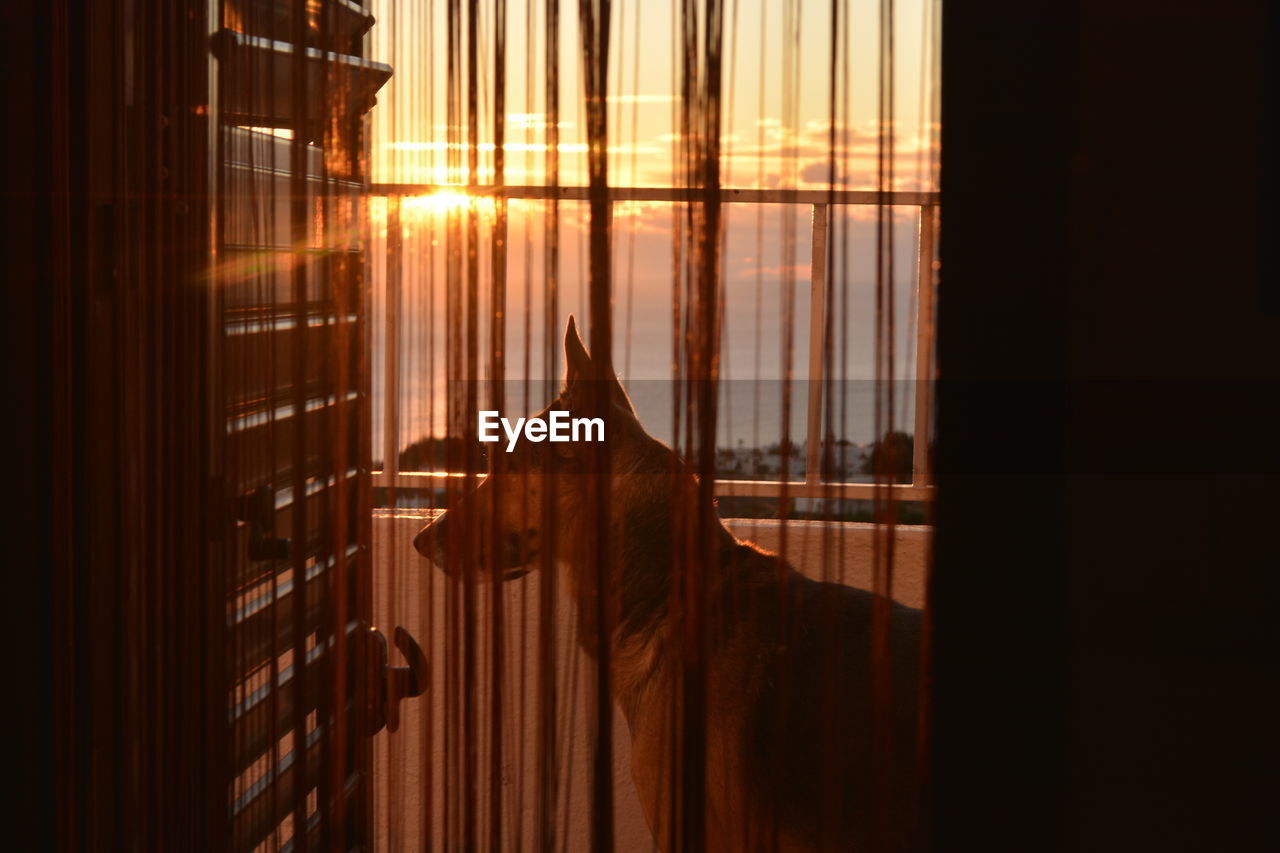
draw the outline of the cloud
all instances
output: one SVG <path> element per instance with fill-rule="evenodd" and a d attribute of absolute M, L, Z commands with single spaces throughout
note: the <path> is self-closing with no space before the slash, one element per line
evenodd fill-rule
<path fill-rule="evenodd" d="M 845 174 L 836 174 L 833 182 L 831 178 L 831 163 L 816 161 L 808 164 L 801 170 L 800 175 L 802 180 L 809 183 L 834 183 L 838 185 L 848 184 L 850 175 Z M 839 173 L 839 164 L 837 163 L 835 169 Z"/>
<path fill-rule="evenodd" d="M 386 143 L 385 148 L 400 151 L 443 151 L 451 149 L 461 151 L 468 150 L 468 145 L 464 143 L 451 144 L 443 141 L 424 142 L 409 141 Z M 607 146 L 610 154 L 625 153 L 657 154 L 665 150 L 654 146 L 633 146 L 624 144 Z M 503 146 L 503 151 L 516 152 L 546 152 L 551 146 L 538 143 L 506 142 Z M 562 143 L 556 149 L 563 153 L 585 153 L 588 149 L 587 143 Z M 479 151 L 492 152 L 497 148 L 495 142 L 481 142 L 476 146 Z"/>
<path fill-rule="evenodd" d="M 800 179 L 807 183 L 827 185 L 833 184 L 837 186 L 866 185 L 872 183 L 872 173 L 866 170 L 858 171 L 841 171 L 842 165 L 838 157 L 835 166 L 834 182 L 831 178 L 832 165 L 828 160 L 813 161 L 804 166 L 800 172 Z"/>
<path fill-rule="evenodd" d="M 613 95 L 607 96 L 606 101 L 610 103 L 633 104 L 631 103 L 646 104 L 669 104 L 678 101 L 678 96 L 671 94 L 625 94 L 621 95 Z"/>
<path fill-rule="evenodd" d="M 734 279 L 753 279 L 757 274 L 766 279 L 786 280 L 788 270 L 790 271 L 791 279 L 797 282 L 810 282 L 812 268 L 809 263 L 790 265 L 775 265 L 762 267 L 752 264 L 734 265 L 739 267 L 733 274 Z"/>
<path fill-rule="evenodd" d="M 506 123 L 508 127 L 516 129 L 532 129 L 545 130 L 552 126 L 545 113 L 539 112 L 535 113 L 506 113 Z M 575 122 L 561 120 L 555 125 L 562 129 L 570 129 L 576 126 Z"/>

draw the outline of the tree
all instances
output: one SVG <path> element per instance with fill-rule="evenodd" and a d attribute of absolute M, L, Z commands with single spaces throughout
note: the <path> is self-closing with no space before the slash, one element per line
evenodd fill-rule
<path fill-rule="evenodd" d="M 863 462 L 861 469 L 864 474 L 877 474 L 891 482 L 910 483 L 913 475 L 913 457 L 914 441 L 912 435 L 901 431 L 890 432 L 885 438 L 875 442 Z"/>
<path fill-rule="evenodd" d="M 414 443 L 400 452 L 399 467 L 401 471 L 436 471 L 449 469 L 451 461 L 455 467 L 463 463 L 467 458 L 467 446 L 461 437 L 430 436 Z M 487 458 L 481 453 L 477 460 L 477 472 L 485 474 L 488 470 Z"/>

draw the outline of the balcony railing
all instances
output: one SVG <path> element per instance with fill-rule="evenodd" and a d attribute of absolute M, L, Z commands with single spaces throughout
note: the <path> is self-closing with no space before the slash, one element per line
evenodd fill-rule
<path fill-rule="evenodd" d="M 933 368 L 934 266 L 939 193 L 907 191 L 895 192 L 764 189 L 722 189 L 721 203 L 799 204 L 811 207 L 810 305 L 806 429 L 806 478 L 788 481 L 717 479 L 716 492 L 719 496 L 825 498 L 869 500 L 876 496 L 876 484 L 824 480 L 821 475 L 821 438 L 825 356 L 827 253 L 831 206 L 905 206 L 918 208 L 917 251 L 916 338 L 912 483 L 884 485 L 898 501 L 929 501 L 933 495 L 929 456 Z M 386 245 L 386 306 L 384 389 L 400 388 L 399 327 L 396 317 L 401 291 L 403 237 L 399 217 L 389 217 Z M 390 389 L 383 396 L 383 470 L 374 472 L 374 486 L 404 489 L 432 488 L 444 478 L 465 475 L 448 471 L 408 472 L 399 470 L 399 399 Z M 588 187 L 508 186 L 465 187 L 468 196 L 499 199 L 587 201 Z M 610 187 L 610 202 L 684 202 L 703 198 L 702 191 L 665 187 Z M 415 197 L 463 189 L 452 185 L 374 183 L 369 194 L 374 197 Z M 507 244 L 506 233 L 496 233 L 505 252 Z"/>

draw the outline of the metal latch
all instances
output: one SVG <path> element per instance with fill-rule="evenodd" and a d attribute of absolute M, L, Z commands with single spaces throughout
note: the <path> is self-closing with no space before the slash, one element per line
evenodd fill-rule
<path fill-rule="evenodd" d="M 395 644 L 409 663 L 408 667 L 391 666 L 388 662 L 389 653 L 387 639 L 377 627 L 369 626 L 365 633 L 368 651 L 366 673 L 371 682 L 368 686 L 368 734 L 375 734 L 384 727 L 393 732 L 398 729 L 400 721 L 399 704 L 403 699 L 415 697 L 424 693 L 429 683 L 429 666 L 426 656 L 409 632 L 401 626 L 396 627 L 394 633 Z"/>
<path fill-rule="evenodd" d="M 248 495 L 240 497 L 238 518 L 250 525 L 250 537 L 248 545 L 248 558 L 253 561 L 288 559 L 292 550 L 289 538 L 274 537 L 275 499 L 274 489 L 267 485 L 262 485 Z"/>

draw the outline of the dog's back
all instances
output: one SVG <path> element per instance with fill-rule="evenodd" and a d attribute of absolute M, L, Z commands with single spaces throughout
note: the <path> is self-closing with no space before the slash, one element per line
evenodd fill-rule
<path fill-rule="evenodd" d="M 883 839 L 874 849 L 902 849 L 915 822 L 915 756 L 921 612 L 901 605 L 891 605 L 886 718 L 875 718 L 872 665 L 872 614 L 875 597 L 865 590 L 811 580 L 791 571 L 785 583 L 759 589 L 759 609 L 776 608 L 785 595 L 786 613 L 758 635 L 761 648 L 778 641 L 781 645 L 770 672 L 761 672 L 745 733 L 746 776 L 750 798 L 776 817 L 780 830 L 805 845 L 834 849 L 866 849 L 873 838 Z M 881 755 L 872 745 L 879 740 Z"/>
<path fill-rule="evenodd" d="M 872 656 L 872 614 L 875 596 L 864 590 L 810 580 L 751 544 L 733 542 L 723 552 L 710 618 L 710 645 L 706 671 L 707 731 L 706 845 L 709 850 L 909 849 L 916 816 L 915 755 L 921 611 L 891 604 L 888 719 L 873 721 Z M 672 713 L 669 690 L 649 691 L 640 708 L 633 764 L 638 786 L 654 785 L 648 798 L 663 800 L 669 769 L 671 739 L 653 734 Z M 658 802 L 655 837 L 669 831 L 668 810 L 679 804 Z"/>

